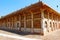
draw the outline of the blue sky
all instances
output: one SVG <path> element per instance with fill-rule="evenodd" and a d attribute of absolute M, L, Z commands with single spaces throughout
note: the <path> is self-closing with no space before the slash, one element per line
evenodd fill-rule
<path fill-rule="evenodd" d="M 25 7 L 35 3 L 39 1 L 40 0 L 0 0 L 0 16 L 4 16 L 15 11 Z M 49 6 L 55 10 L 59 12 L 60 12 L 60 0 L 41 0 L 41 1 Z M 58 9 L 57 7 L 58 4 Z"/>

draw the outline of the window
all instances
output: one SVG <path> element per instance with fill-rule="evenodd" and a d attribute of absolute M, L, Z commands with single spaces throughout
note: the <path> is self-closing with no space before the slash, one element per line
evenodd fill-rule
<path fill-rule="evenodd" d="M 53 26 L 55 30 L 55 25 L 53 21 Z"/>
<path fill-rule="evenodd" d="M 52 27 L 52 23 L 50 21 L 50 27 Z"/>
<path fill-rule="evenodd" d="M 47 22 L 45 20 L 45 26 L 47 29 Z"/>
<path fill-rule="evenodd" d="M 52 31 L 53 31 L 52 24 L 50 21 L 50 26 Z"/>
<path fill-rule="evenodd" d="M 19 27 L 19 23 L 17 23 L 17 29 Z"/>

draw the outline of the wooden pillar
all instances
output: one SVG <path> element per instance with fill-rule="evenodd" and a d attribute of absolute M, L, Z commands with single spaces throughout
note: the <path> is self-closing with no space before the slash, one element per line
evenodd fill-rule
<path fill-rule="evenodd" d="M 57 16 L 56 14 L 55 24 L 55 28 L 57 31 Z"/>
<path fill-rule="evenodd" d="M 26 17 L 24 13 L 24 31 L 26 31 Z"/>
<path fill-rule="evenodd" d="M 13 29 L 13 18 L 10 20 L 12 20 L 11 23 L 11 29 Z"/>
<path fill-rule="evenodd" d="M 31 19 L 32 17 L 31 22 L 31 31 L 33 34 L 34 30 L 33 21 L 33 13 L 31 11 Z"/>
<path fill-rule="evenodd" d="M 59 30 L 60 28 L 60 15 L 58 19 L 59 19 Z"/>
<path fill-rule="evenodd" d="M 8 18 L 7 20 L 7 29 L 8 27 Z"/>
<path fill-rule="evenodd" d="M 52 18 L 53 22 L 53 30 L 55 30 L 55 14 L 53 12 L 53 20 Z"/>
<path fill-rule="evenodd" d="M 41 32 L 44 36 L 45 32 L 45 31 L 44 28 L 45 28 L 44 25 L 44 13 L 42 9 L 41 11 Z"/>
<path fill-rule="evenodd" d="M 52 32 L 54 30 L 53 23 L 53 12 L 52 15 Z"/>
<path fill-rule="evenodd" d="M 57 15 L 55 15 L 55 28 L 57 31 Z"/>
<path fill-rule="evenodd" d="M 48 19 L 47 23 L 48 27 L 48 31 L 50 31 L 50 26 L 49 17 L 49 13 L 47 11 L 48 15 Z"/>
<path fill-rule="evenodd" d="M 58 17 L 57 15 L 57 29 L 59 29 Z"/>
<path fill-rule="evenodd" d="M 57 23 L 57 16 L 55 14 L 55 30 L 57 29 L 57 25 L 56 27 Z"/>
<path fill-rule="evenodd" d="M 9 26 L 9 30 L 10 28 L 10 17 L 9 20 L 9 24 L 8 22 Z"/>
<path fill-rule="evenodd" d="M 15 29 L 17 29 L 17 14 L 15 17 Z"/>
<path fill-rule="evenodd" d="M 56 15 L 54 15 L 55 20 L 54 18 L 54 23 L 55 27 L 54 25 L 54 30 L 56 30 Z"/>
<path fill-rule="evenodd" d="M 0 30 L 1 28 L 1 19 L 0 21 Z"/>
<path fill-rule="evenodd" d="M 10 20 L 9 27 L 10 25 L 10 30 L 11 28 L 11 22 Z M 11 18 L 9 19 L 11 20 Z"/>
<path fill-rule="evenodd" d="M 49 20 L 49 12 L 48 14 L 48 22 Z"/>
<path fill-rule="evenodd" d="M 21 31 L 21 16 L 19 14 L 19 31 Z"/>
<path fill-rule="evenodd" d="M 11 25 L 13 26 L 11 28 L 12 30 L 16 27 L 12 24 L 14 24 L 14 18 L 16 17 L 12 17 Z"/>

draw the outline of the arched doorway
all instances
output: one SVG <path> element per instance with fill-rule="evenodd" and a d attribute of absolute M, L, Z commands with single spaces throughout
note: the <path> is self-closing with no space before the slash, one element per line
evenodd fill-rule
<path fill-rule="evenodd" d="M 50 22 L 50 27 L 53 32 L 52 23 L 53 22 Z"/>
<path fill-rule="evenodd" d="M 53 21 L 53 30 L 55 30 L 55 23 Z"/>
<path fill-rule="evenodd" d="M 49 32 L 48 27 L 47 21 L 45 21 L 45 27 L 47 31 L 48 32 Z"/>
<path fill-rule="evenodd" d="M 17 22 L 16 25 L 16 30 L 19 30 L 20 25 L 18 24 L 21 24 Z"/>

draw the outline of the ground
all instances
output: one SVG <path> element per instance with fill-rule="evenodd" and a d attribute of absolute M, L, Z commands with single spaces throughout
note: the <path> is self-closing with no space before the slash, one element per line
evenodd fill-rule
<path fill-rule="evenodd" d="M 9 32 L 2 30 L 0 30 L 0 40 L 41 40 L 41 39 L 40 35 L 34 35 L 30 34 L 26 35 L 22 35 Z"/>
<path fill-rule="evenodd" d="M 47 35 L 43 36 L 43 38 L 41 39 L 46 40 L 60 40 L 60 29 L 55 31 L 54 31 L 50 33 Z"/>
<path fill-rule="evenodd" d="M 0 31 L 0 40 L 60 40 L 60 30 L 57 30 L 52 32 L 48 34 L 43 36 L 37 35 L 30 35 L 32 34 L 26 35 L 21 35 L 9 32 L 1 30 Z"/>

